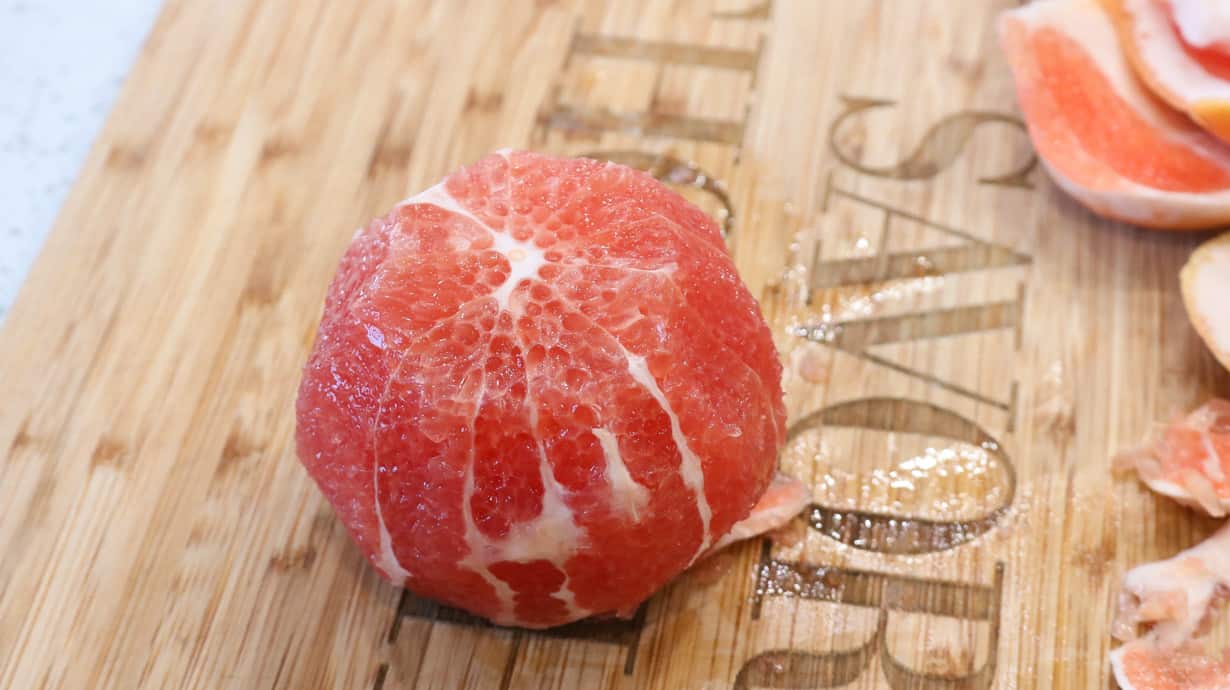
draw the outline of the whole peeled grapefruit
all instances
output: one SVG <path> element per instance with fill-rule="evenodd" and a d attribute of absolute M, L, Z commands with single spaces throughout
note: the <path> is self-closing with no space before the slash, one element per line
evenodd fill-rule
<path fill-rule="evenodd" d="M 369 560 L 388 578 L 423 595 L 502 623 L 543 628 L 602 613 L 627 613 L 721 541 L 749 513 L 770 484 L 785 431 L 779 360 L 757 304 L 738 276 L 714 221 L 649 175 L 617 164 L 504 150 L 453 174 L 357 233 L 329 289 L 315 345 L 304 371 L 297 404 L 299 456 Z"/>

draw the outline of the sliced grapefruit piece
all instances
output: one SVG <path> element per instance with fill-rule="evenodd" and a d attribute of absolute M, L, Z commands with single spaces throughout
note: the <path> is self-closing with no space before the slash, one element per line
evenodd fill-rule
<path fill-rule="evenodd" d="M 1139 76 L 1161 97 L 1176 108 L 1186 113 L 1208 130 L 1225 141 L 1230 141 L 1230 44 L 1225 43 L 1230 31 L 1230 7 L 1206 0 L 1108 0 L 1116 17 L 1125 52 Z"/>
<path fill-rule="evenodd" d="M 1215 517 L 1222 517 L 1230 513 L 1230 402 L 1215 399 L 1168 425 L 1161 438 L 1153 442 L 1120 454 L 1115 460 L 1116 468 L 1135 470 L 1150 489 L 1184 504 L 1204 511 Z"/>
<path fill-rule="evenodd" d="M 1036 150 L 1057 185 L 1099 215 L 1143 226 L 1166 229 L 1200 229 L 1230 223 L 1230 149 L 1183 116 L 1157 101 L 1136 79 L 1122 54 L 1110 16 L 1092 0 L 1043 0 L 1003 13 L 999 27 L 1001 40 L 1015 77 L 1018 99 Z"/>
<path fill-rule="evenodd" d="M 1201 245 L 1194 253 L 1182 270 L 1180 275 L 1183 298 L 1192 324 L 1221 364 L 1230 370 L 1230 233 L 1226 233 Z"/>

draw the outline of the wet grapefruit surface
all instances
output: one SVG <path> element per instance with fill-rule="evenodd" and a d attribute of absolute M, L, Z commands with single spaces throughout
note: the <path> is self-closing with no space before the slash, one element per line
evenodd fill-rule
<path fill-rule="evenodd" d="M 502 151 L 454 174 L 357 233 L 330 288 L 314 350 L 305 368 L 298 401 L 299 455 L 366 555 L 385 575 L 417 592 L 501 623 L 541 627 L 608 612 L 628 612 L 694 561 L 748 513 L 771 479 L 784 428 L 778 359 L 758 306 L 737 275 L 714 221 L 648 175 L 611 163 Z"/>

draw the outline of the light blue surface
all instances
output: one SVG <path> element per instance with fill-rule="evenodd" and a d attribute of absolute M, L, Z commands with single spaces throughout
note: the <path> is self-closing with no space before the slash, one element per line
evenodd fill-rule
<path fill-rule="evenodd" d="M 4 319 L 61 206 L 157 14 L 162 0 L 0 0 L 0 323 Z"/>

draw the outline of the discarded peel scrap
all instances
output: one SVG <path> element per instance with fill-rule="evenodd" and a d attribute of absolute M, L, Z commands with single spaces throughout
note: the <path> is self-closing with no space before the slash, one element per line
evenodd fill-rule
<path fill-rule="evenodd" d="M 1204 542 L 1168 560 L 1139 566 L 1126 573 L 1112 632 L 1126 643 L 1111 653 L 1111 664 L 1117 680 L 1123 690 L 1230 690 L 1230 648 L 1219 659 L 1205 655 L 1196 639 L 1210 629 L 1219 610 L 1230 596 L 1230 522 Z M 1214 400 L 1169 425 L 1161 438 L 1149 446 L 1120 455 L 1116 460 L 1120 468 L 1134 469 L 1151 489 L 1216 516 L 1226 516 L 1230 500 L 1230 401 Z M 1137 629 L 1142 623 L 1150 628 L 1144 637 L 1137 638 Z"/>
<path fill-rule="evenodd" d="M 1180 279 L 1184 303 L 1193 326 L 1214 355 L 1223 366 L 1230 370 L 1230 232 L 1204 243 L 1195 251 L 1181 271 Z"/>
<path fill-rule="evenodd" d="M 1099 215 L 1148 227 L 1164 229 L 1202 229 L 1230 223 L 1230 148 L 1179 113 L 1158 102 L 1134 75 L 1122 51 L 1111 17 L 1095 0 L 1040 0 L 1002 14 L 999 25 L 1000 39 L 1014 74 L 1018 100 L 1037 153 L 1059 187 Z"/>
<path fill-rule="evenodd" d="M 1230 595 L 1230 527 L 1229 523 L 1206 541 L 1168 560 L 1137 567 L 1124 576 L 1124 592 L 1120 596 L 1120 611 L 1115 624 L 1116 636 L 1128 641 L 1111 653 L 1111 665 L 1117 681 L 1123 690 L 1227 690 L 1230 686 L 1230 649 L 1223 651 L 1221 660 L 1207 656 L 1193 638 L 1208 630 L 1216 613 Z M 1140 623 L 1153 624 L 1147 637 L 1135 639 L 1135 626 Z"/>
<path fill-rule="evenodd" d="M 600 614 L 629 614 L 652 593 L 717 546 L 776 527 L 802 509 L 808 496 L 794 480 L 774 480 L 777 453 L 785 435 L 779 359 L 758 305 L 738 276 L 715 221 L 644 172 L 602 161 L 503 150 L 453 174 L 357 233 L 330 287 L 315 347 L 305 368 L 297 407 L 299 456 L 371 563 L 387 577 L 417 593 L 503 624 L 545 628 Z"/>
<path fill-rule="evenodd" d="M 1178 110 L 1185 113 L 1207 130 L 1224 141 L 1230 141 L 1230 5 L 1216 0 L 1106 0 L 1118 26 L 1124 50 L 1136 73 L 1154 93 Z"/>

